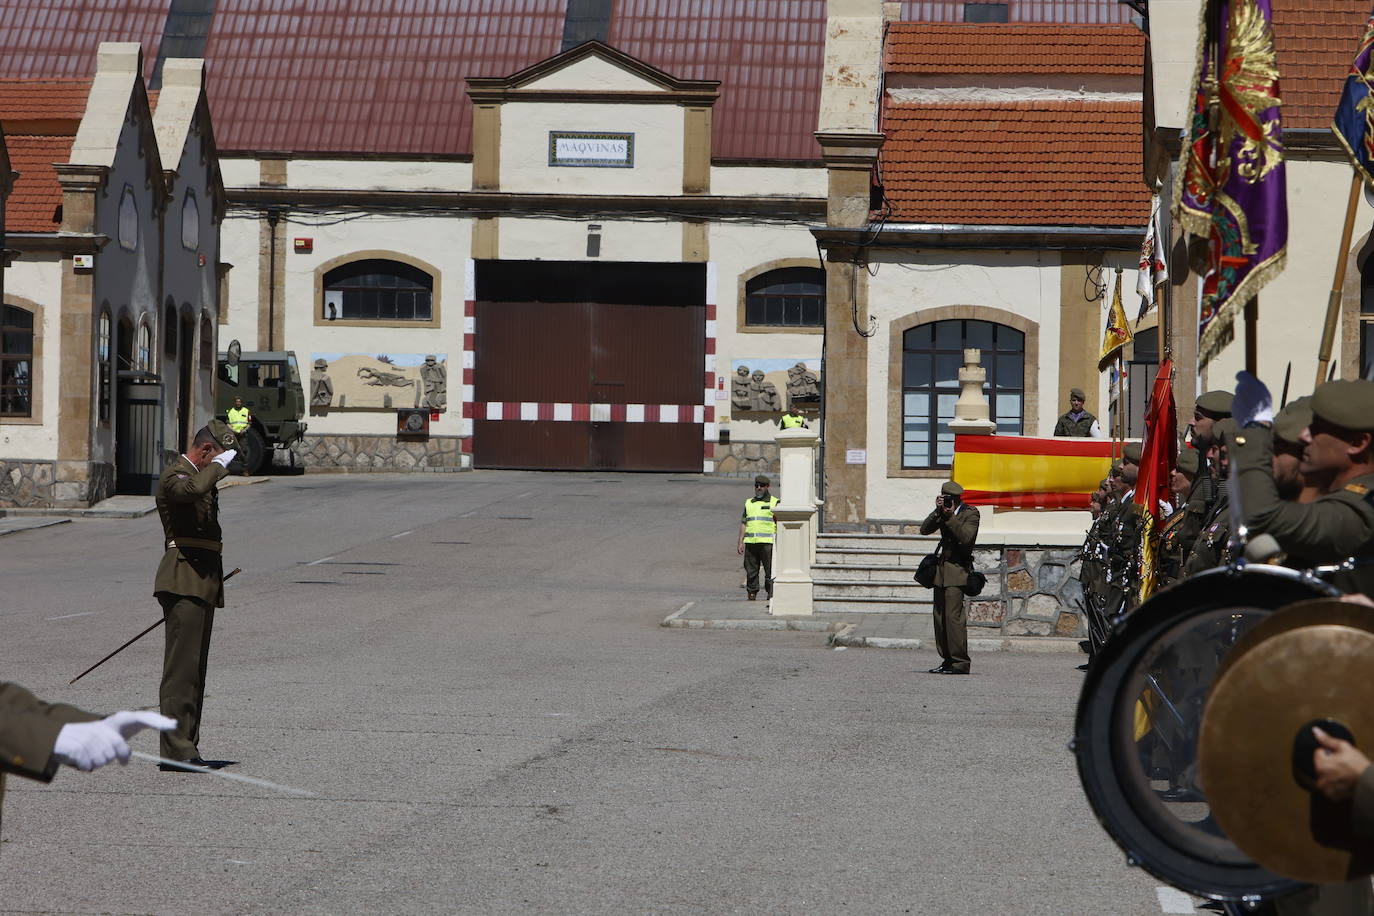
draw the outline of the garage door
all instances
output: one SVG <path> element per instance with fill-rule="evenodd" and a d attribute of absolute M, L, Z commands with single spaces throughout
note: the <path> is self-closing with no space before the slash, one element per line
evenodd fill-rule
<path fill-rule="evenodd" d="M 700 471 L 703 465 L 705 322 L 705 265 L 478 261 L 475 279 L 473 450 L 475 466 L 490 468 L 587 469 Z"/>

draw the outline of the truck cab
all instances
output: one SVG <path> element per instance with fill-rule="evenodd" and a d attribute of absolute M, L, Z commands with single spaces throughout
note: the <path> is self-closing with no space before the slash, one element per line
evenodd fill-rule
<path fill-rule="evenodd" d="M 306 411 L 306 402 L 296 357 L 293 351 L 236 352 L 237 348 L 218 354 L 216 417 L 225 418 L 236 397 L 241 398 L 251 414 L 249 429 L 239 434 L 240 454 L 246 474 L 255 474 L 270 461 L 273 448 L 287 448 L 303 438 L 306 426 L 302 421 Z"/>

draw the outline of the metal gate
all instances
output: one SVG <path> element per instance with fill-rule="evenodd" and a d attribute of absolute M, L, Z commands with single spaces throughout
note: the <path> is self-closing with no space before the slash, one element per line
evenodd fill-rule
<path fill-rule="evenodd" d="M 475 332 L 473 444 L 475 466 L 491 468 L 592 469 L 700 471 L 703 458 L 703 375 L 705 344 L 704 270 L 701 265 L 523 262 L 518 277 L 507 273 L 513 262 L 481 262 L 478 273 Z"/>
<path fill-rule="evenodd" d="M 118 389 L 116 423 L 116 494 L 153 494 L 161 471 L 160 450 L 158 441 L 161 422 L 161 383 L 158 378 L 137 380 L 121 380 Z"/>

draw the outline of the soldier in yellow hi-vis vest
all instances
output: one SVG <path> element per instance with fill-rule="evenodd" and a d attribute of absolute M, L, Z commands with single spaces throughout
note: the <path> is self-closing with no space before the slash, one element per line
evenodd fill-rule
<path fill-rule="evenodd" d="M 755 477 L 755 496 L 745 502 L 739 533 L 738 552 L 743 556 L 747 579 L 746 587 L 749 601 L 755 600 L 759 589 L 759 570 L 762 565 L 764 577 L 764 589 L 771 599 L 772 576 L 771 569 L 776 526 L 772 511 L 779 501 L 769 493 L 770 482 L 768 476 L 760 475 Z"/>
<path fill-rule="evenodd" d="M 779 425 L 780 429 L 803 428 L 809 427 L 804 417 L 796 406 L 792 405 L 788 409 L 781 417 L 779 421 Z"/>
<path fill-rule="evenodd" d="M 247 430 L 250 424 L 251 415 L 249 409 L 243 406 L 242 397 L 235 397 L 233 405 L 226 413 L 229 427 L 237 436 Z"/>

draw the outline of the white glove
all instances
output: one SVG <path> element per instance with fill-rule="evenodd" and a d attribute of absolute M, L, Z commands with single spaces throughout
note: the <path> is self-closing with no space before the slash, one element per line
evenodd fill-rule
<path fill-rule="evenodd" d="M 233 449 L 227 449 L 212 459 L 213 462 L 227 469 L 229 465 L 237 456 L 237 450 Z"/>
<path fill-rule="evenodd" d="M 146 727 L 166 731 L 176 728 L 176 720 L 151 712 L 121 711 L 103 719 L 91 722 L 65 724 L 59 732 L 53 751 L 55 757 L 61 762 L 85 771 L 90 771 L 116 759 L 126 764 L 131 754 L 126 739 Z"/>
<path fill-rule="evenodd" d="M 1237 426 L 1242 429 L 1254 423 L 1272 423 L 1274 416 L 1271 394 L 1265 384 L 1249 372 L 1241 371 L 1236 374 L 1237 383 L 1232 406 L 1232 415 Z"/>

